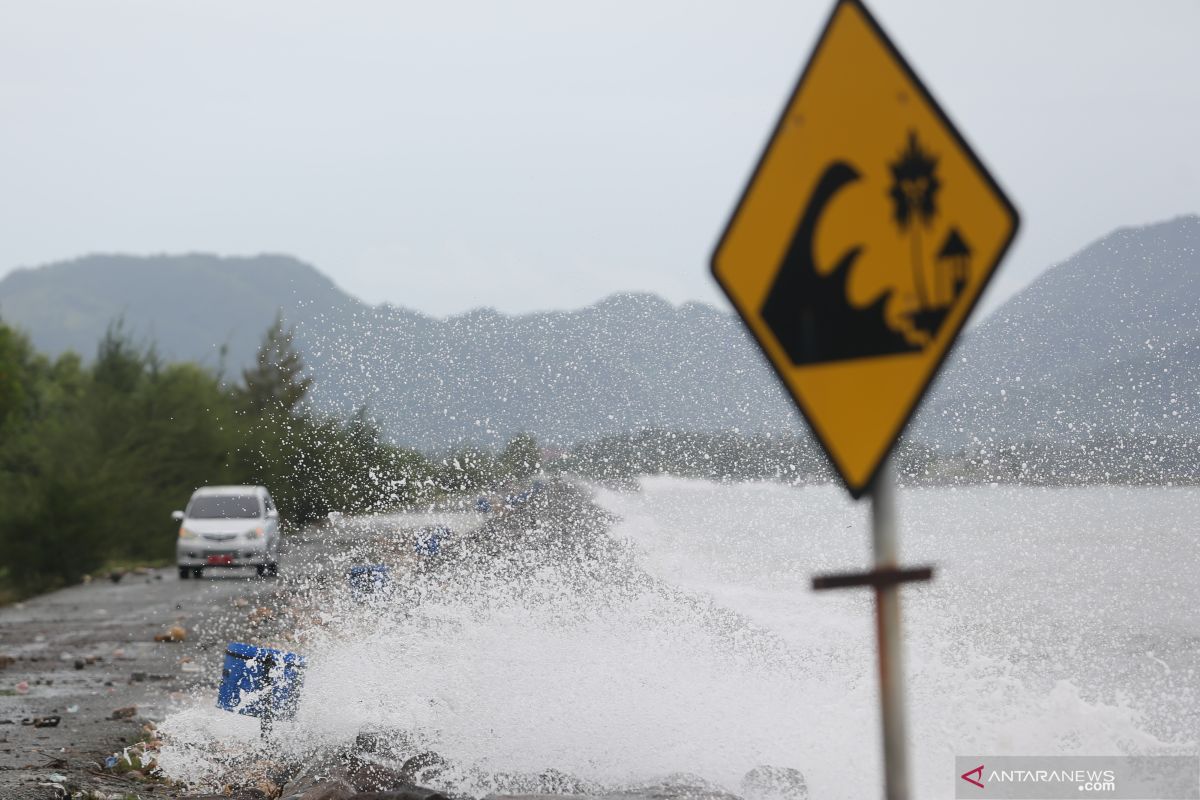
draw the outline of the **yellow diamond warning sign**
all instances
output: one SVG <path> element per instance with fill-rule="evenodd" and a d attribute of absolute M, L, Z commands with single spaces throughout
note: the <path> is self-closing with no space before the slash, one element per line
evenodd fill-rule
<path fill-rule="evenodd" d="M 855 498 L 866 490 L 916 407 L 1016 233 L 1017 212 L 868 11 L 856 0 L 839 1 L 714 252 L 712 273 L 762 347 Z"/>

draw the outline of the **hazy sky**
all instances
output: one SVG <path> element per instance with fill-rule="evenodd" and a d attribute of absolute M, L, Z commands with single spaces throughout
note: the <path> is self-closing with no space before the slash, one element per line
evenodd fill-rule
<path fill-rule="evenodd" d="M 39 0 L 0 5 L 0 272 L 93 252 L 287 252 L 309 261 L 357 296 L 443 314 L 487 304 L 509 311 L 582 305 L 621 289 L 656 291 L 675 301 L 718 298 L 706 268 L 711 249 L 833 4 L 826 2 L 326 2 L 288 0 L 63 2 Z M 1036 2 L 875 0 L 870 6 L 1023 212 L 1023 232 L 988 297 L 989 306 L 1111 228 L 1200 211 L 1200 2 Z"/>

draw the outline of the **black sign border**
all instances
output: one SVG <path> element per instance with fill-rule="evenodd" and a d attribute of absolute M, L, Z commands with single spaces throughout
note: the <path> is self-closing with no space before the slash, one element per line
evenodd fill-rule
<path fill-rule="evenodd" d="M 761 172 L 765 161 L 786 122 L 787 114 L 801 91 L 816 59 L 827 40 L 831 28 L 842 6 L 854 6 L 924 98 L 1011 217 L 1013 227 L 988 270 L 983 283 L 954 334 L 954 338 L 938 360 L 911 406 L 892 435 L 890 443 L 862 486 L 857 488 L 850 483 L 809 411 L 791 389 L 780 370 L 764 351 L 764 357 L 793 401 L 848 491 L 855 500 L 860 499 L 871 490 L 883 466 L 891 456 L 901 436 L 922 403 L 930 387 L 941 371 L 946 360 L 955 348 L 962 330 L 991 282 L 1017 234 L 1020 224 L 1020 214 L 940 105 L 878 22 L 861 0 L 837 0 L 795 86 L 784 105 L 758 160 L 725 225 L 710 258 L 710 270 L 714 279 L 750 332 L 755 332 L 717 273 L 717 260 L 740 210 Z"/>

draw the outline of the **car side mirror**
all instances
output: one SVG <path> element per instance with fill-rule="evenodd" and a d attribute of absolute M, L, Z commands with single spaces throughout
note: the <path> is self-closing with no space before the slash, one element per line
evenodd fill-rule
<path fill-rule="evenodd" d="M 266 512 L 266 517 L 272 519 L 276 519 L 279 517 L 279 513 L 277 509 L 271 509 Z"/>
<path fill-rule="evenodd" d="M 180 510 L 176 510 L 171 513 L 171 518 L 176 521 L 183 521 L 184 517 L 184 512 Z"/>

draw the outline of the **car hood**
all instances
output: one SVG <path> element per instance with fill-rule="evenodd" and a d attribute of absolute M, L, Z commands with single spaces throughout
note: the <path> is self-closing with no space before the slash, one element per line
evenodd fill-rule
<path fill-rule="evenodd" d="M 200 534 L 242 534 L 257 527 L 264 526 L 265 521 L 261 519 L 193 519 L 185 518 L 181 525 L 188 530 Z"/>

